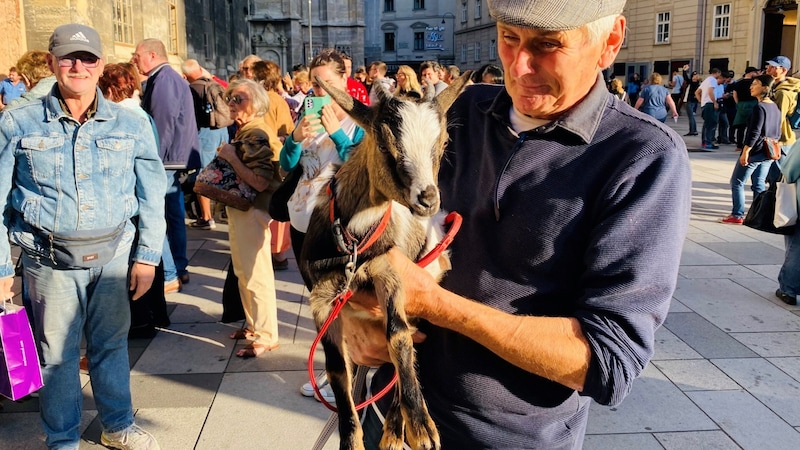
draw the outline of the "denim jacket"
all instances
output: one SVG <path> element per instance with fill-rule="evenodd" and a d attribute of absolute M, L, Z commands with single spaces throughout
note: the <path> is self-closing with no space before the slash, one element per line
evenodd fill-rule
<path fill-rule="evenodd" d="M 138 214 L 139 241 L 133 256 L 133 260 L 155 265 L 159 263 L 165 234 L 164 199 L 166 188 L 166 177 L 150 122 L 136 113 L 104 99 L 99 88 L 96 114 L 82 124 L 64 112 L 56 95 L 57 84 L 45 97 L 5 111 L 0 117 L 0 197 L 3 201 L 3 221 L 0 225 L 0 235 L 9 234 L 12 240 L 32 255 L 43 255 L 43 250 L 34 237 L 36 231 L 57 232 L 111 228 L 127 221 L 124 243 L 131 244 L 135 228 L 130 219 Z M 11 262 L 9 241 L 0 238 L 0 278 L 12 276 L 14 272 Z"/>

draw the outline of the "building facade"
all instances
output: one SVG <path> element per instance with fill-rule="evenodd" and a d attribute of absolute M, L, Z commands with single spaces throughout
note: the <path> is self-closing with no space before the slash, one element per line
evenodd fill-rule
<path fill-rule="evenodd" d="M 358 0 L 185 0 L 190 13 L 187 18 L 188 57 L 196 59 L 213 73 L 224 78 L 237 71 L 239 61 L 249 54 L 255 54 L 263 59 L 275 61 L 284 71 L 289 71 L 295 64 L 306 63 L 323 48 L 335 48 L 350 55 L 356 66 L 364 59 L 365 1 Z"/>

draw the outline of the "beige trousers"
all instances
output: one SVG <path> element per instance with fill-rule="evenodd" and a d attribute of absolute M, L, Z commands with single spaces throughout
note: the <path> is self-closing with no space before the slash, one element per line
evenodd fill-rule
<path fill-rule="evenodd" d="M 265 211 L 253 208 L 247 211 L 227 207 L 230 249 L 234 272 L 238 279 L 238 284 L 246 321 L 246 329 L 254 333 L 254 342 L 261 345 L 272 346 L 278 343 L 277 300 L 270 248 L 270 215 Z"/>

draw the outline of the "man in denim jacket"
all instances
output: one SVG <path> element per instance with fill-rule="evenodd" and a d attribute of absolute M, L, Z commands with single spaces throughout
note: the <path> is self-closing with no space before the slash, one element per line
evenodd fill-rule
<path fill-rule="evenodd" d="M 24 302 L 31 307 L 37 343 L 42 358 L 44 385 L 40 393 L 40 408 L 48 448 L 75 449 L 79 447 L 82 397 L 79 369 L 81 336 L 85 335 L 93 392 L 103 429 L 101 440 L 105 446 L 124 449 L 159 449 L 154 437 L 134 425 L 131 399 L 127 336 L 130 320 L 128 289 L 136 300 L 150 288 L 160 256 L 165 232 L 164 207 L 165 184 L 157 181 L 166 178 L 150 123 L 141 116 L 104 99 L 96 85 L 104 66 L 100 37 L 94 29 L 83 25 L 70 24 L 57 27 L 50 39 L 48 63 L 58 82 L 44 98 L 6 110 L 0 119 L 0 199 L 4 200 L 1 232 L 23 248 Z M 125 230 L 107 262 L 93 262 L 90 256 L 69 269 L 53 252 L 48 240 L 55 234 L 99 236 L 120 226 Z M 0 238 L 0 296 L 11 298 L 14 274 L 8 241 Z M 136 249 L 130 248 L 138 230 Z"/>

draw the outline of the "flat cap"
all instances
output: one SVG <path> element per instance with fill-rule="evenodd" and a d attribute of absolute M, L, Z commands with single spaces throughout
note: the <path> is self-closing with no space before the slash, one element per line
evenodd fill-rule
<path fill-rule="evenodd" d="M 88 52 L 99 58 L 103 58 L 102 45 L 101 40 L 97 31 L 88 26 L 80 24 L 65 24 L 56 28 L 50 38 L 49 43 L 49 52 L 59 58 L 75 52 Z"/>
<path fill-rule="evenodd" d="M 627 0 L 487 0 L 491 16 L 499 22 L 512 26 L 553 31 L 561 31 L 575 29 L 601 18 L 622 13 Z"/>

